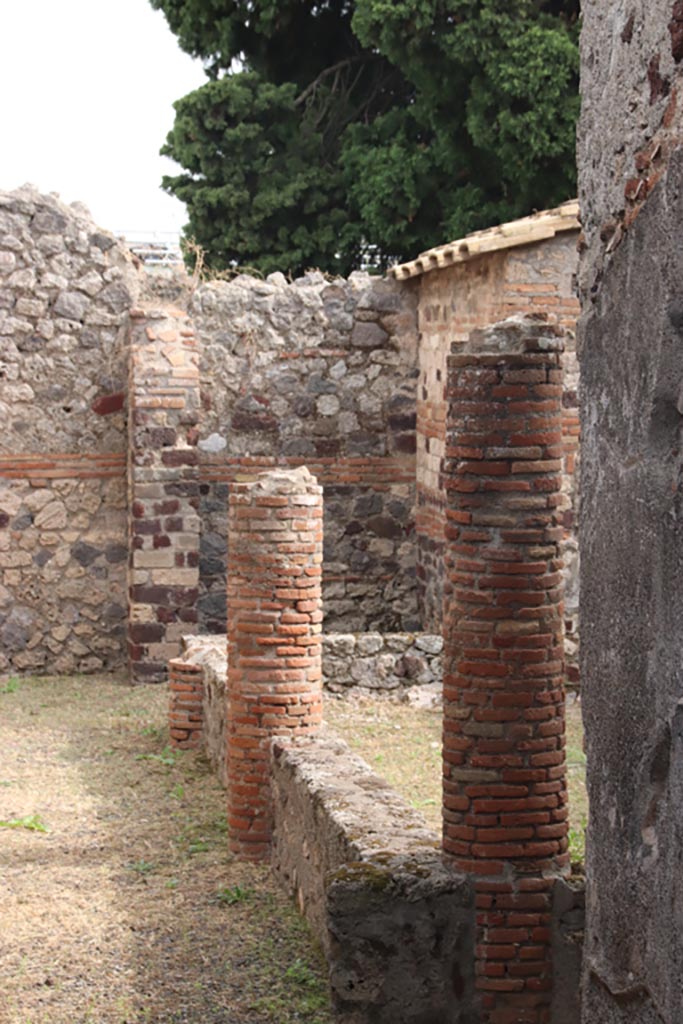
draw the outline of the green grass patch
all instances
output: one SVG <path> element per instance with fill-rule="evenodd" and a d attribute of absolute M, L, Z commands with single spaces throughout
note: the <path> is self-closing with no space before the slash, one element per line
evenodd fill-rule
<path fill-rule="evenodd" d="M 23 829 L 34 832 L 47 833 L 50 831 L 37 814 L 34 814 L 26 817 L 0 820 L 0 828 L 15 829 Z"/>
<path fill-rule="evenodd" d="M 215 894 L 215 902 L 222 903 L 228 905 L 234 905 L 240 903 L 248 902 L 254 898 L 256 894 L 253 889 L 236 884 L 236 885 L 224 887 L 218 890 Z"/>

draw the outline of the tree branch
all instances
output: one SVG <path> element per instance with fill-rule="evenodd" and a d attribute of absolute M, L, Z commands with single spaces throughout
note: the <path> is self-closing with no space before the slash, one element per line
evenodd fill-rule
<path fill-rule="evenodd" d="M 300 94 L 295 101 L 295 105 L 299 106 L 315 93 L 320 85 L 331 75 L 335 74 L 335 82 L 333 86 L 333 92 L 338 80 L 339 72 L 358 63 L 366 63 L 383 59 L 380 54 L 360 54 L 338 62 L 323 70 Z"/>

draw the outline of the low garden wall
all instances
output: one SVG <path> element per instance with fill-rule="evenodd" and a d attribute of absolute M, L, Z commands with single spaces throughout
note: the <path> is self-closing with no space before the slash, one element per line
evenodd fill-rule
<path fill-rule="evenodd" d="M 340 1024 L 463 1024 L 472 1020 L 476 998 L 474 885 L 472 879 L 448 867 L 442 856 L 441 839 L 405 801 L 336 735 L 325 728 L 317 736 L 293 741 L 281 738 L 273 740 L 270 781 L 273 817 L 272 865 L 279 882 L 292 894 L 320 942 L 328 961 L 333 1001 Z M 326 688 L 340 694 L 371 693 L 395 699 L 439 686 L 441 638 L 425 634 L 369 634 L 328 634 L 323 637 L 323 664 Z M 202 747 L 224 783 L 226 779 L 227 656 L 224 636 L 185 636 L 182 656 L 170 662 L 171 741 L 177 747 Z M 552 1024 L 579 1024 L 579 992 L 585 895 L 581 881 L 558 879 L 546 914 L 520 909 L 520 913 L 535 914 L 537 927 L 549 933 L 553 966 Z M 536 898 L 524 893 L 524 907 Z"/>
<path fill-rule="evenodd" d="M 439 702 L 441 695 L 441 654 L 443 643 L 442 637 L 427 634 L 396 633 L 331 634 L 322 635 L 324 688 L 330 693 L 381 696 L 423 705 L 432 705 Z M 226 637 L 217 635 L 191 635 L 182 637 L 182 654 L 169 662 L 170 694 L 169 723 L 171 742 L 178 749 L 201 747 L 225 785 L 226 779 L 226 695 L 227 661 Z"/>
<path fill-rule="evenodd" d="M 471 1019 L 474 984 L 473 954 L 474 896 L 470 882 L 461 874 L 450 870 L 441 859 L 439 838 L 404 800 L 338 737 L 328 733 L 316 738 L 294 741 L 274 739 L 271 771 L 274 822 L 273 869 L 280 883 L 294 896 L 327 955 L 332 996 L 340 1024 L 406 1024 L 410 1021 L 429 1021 L 435 1024 L 459 1024 Z"/>

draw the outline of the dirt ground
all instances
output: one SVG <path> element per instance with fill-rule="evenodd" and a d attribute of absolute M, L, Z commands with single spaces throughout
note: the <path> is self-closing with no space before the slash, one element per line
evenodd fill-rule
<path fill-rule="evenodd" d="M 227 851 L 224 792 L 200 755 L 169 751 L 166 728 L 167 693 L 164 687 L 131 688 L 108 677 L 27 679 L 0 681 L 0 1024 L 331 1024 L 324 962 L 290 902 L 275 888 L 266 868 L 237 864 Z M 326 721 L 418 808 L 437 831 L 440 826 L 441 712 L 374 700 L 344 700 L 327 698 Z M 568 755 L 573 855 L 581 858 L 587 809 L 580 708 L 577 701 L 568 708 Z"/>
<path fill-rule="evenodd" d="M 0 681 L 0 1023 L 11 1024 L 327 1024 L 331 1020 L 323 965 L 304 926 L 263 868 L 239 865 L 226 852 L 225 795 L 201 758 L 191 753 L 173 754 L 166 745 L 165 721 L 167 696 L 164 688 L 135 688 L 93 678 Z"/>

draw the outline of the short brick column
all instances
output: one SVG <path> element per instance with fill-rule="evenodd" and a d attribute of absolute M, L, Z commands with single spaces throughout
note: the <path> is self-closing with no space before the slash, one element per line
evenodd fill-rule
<path fill-rule="evenodd" d="M 541 316 L 513 318 L 471 335 L 471 352 L 449 356 L 447 394 L 449 410 L 443 477 L 447 498 L 444 678 L 443 791 L 444 849 L 459 868 L 473 875 L 476 893 L 476 985 L 480 993 L 481 1020 L 487 1024 L 549 1024 L 552 979 L 550 915 L 553 881 L 568 871 L 566 784 L 564 748 L 564 664 L 560 501 L 562 458 L 562 330 Z"/>
<path fill-rule="evenodd" d="M 169 727 L 170 745 L 175 749 L 197 748 L 201 745 L 203 733 L 203 666 L 180 657 L 169 661 L 168 667 L 169 677 Z"/>
<path fill-rule="evenodd" d="M 231 487 L 228 525 L 230 549 L 227 590 L 228 682 L 228 820 L 231 851 L 250 861 L 269 857 L 271 828 L 269 771 L 271 738 L 278 735 L 299 736 L 310 732 L 321 724 L 322 708 L 321 634 L 322 624 L 321 576 L 322 572 L 322 488 L 304 467 L 293 470 L 275 470 L 264 474 L 254 483 L 236 483 Z"/>

